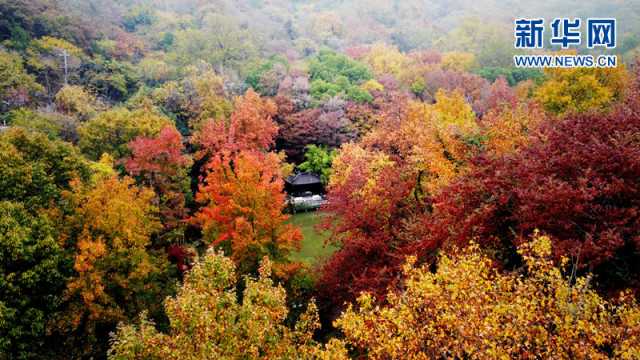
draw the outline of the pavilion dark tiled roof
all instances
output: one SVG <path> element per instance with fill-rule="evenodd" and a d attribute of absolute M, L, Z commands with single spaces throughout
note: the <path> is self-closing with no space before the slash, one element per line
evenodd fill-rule
<path fill-rule="evenodd" d="M 289 176 L 286 180 L 287 183 L 293 185 L 306 185 L 317 184 L 321 183 L 320 177 L 312 173 L 306 172 L 302 172 Z"/>

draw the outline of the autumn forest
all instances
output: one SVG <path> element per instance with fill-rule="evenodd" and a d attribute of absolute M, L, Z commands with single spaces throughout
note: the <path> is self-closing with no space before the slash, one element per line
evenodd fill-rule
<path fill-rule="evenodd" d="M 0 359 L 640 359 L 640 1 L 577 0 L 542 2 L 483 0 L 0 0 Z M 617 45 L 614 49 L 562 48 L 549 44 L 535 53 L 617 55 L 616 67 L 526 68 L 514 66 L 514 17 L 616 17 Z"/>

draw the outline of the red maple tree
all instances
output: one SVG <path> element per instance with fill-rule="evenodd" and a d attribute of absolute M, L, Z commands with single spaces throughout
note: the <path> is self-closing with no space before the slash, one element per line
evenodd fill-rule
<path fill-rule="evenodd" d="M 186 197 L 190 196 L 189 181 L 187 172 L 191 162 L 190 157 L 184 154 L 184 148 L 182 136 L 173 126 L 167 126 L 161 130 L 157 137 L 150 138 L 144 137 L 139 137 L 129 143 L 129 147 L 131 151 L 131 156 L 124 160 L 125 168 L 129 174 L 135 176 L 145 185 L 154 189 L 160 209 L 161 219 L 166 231 L 179 227 L 187 216 Z"/>

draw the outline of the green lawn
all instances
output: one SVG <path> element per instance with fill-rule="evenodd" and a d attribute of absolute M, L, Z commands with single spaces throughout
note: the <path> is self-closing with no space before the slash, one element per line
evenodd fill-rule
<path fill-rule="evenodd" d="M 314 211 L 293 214 L 289 221 L 296 226 L 300 228 L 303 234 L 303 239 L 301 243 L 301 251 L 290 254 L 291 260 L 305 262 L 309 264 L 314 264 L 322 259 L 331 255 L 337 248 L 330 245 L 325 246 L 324 241 L 328 236 L 328 232 L 320 232 L 315 229 L 315 225 L 319 223 L 323 214 L 322 212 Z"/>

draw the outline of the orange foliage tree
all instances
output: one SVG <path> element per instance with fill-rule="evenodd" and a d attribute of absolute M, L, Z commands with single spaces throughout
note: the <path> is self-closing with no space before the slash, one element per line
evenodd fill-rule
<path fill-rule="evenodd" d="M 202 130 L 195 134 L 194 141 L 200 148 L 197 156 L 215 155 L 223 153 L 234 153 L 245 149 L 268 150 L 273 144 L 278 128 L 272 118 L 277 113 L 277 107 L 273 101 L 263 99 L 250 88 L 244 95 L 236 99 L 234 111 L 228 120 L 222 119 L 211 119 L 203 126 Z"/>
<path fill-rule="evenodd" d="M 486 137 L 486 147 L 489 152 L 500 155 L 513 152 L 525 146 L 530 142 L 531 136 L 535 134 L 549 117 L 537 103 L 530 101 L 511 104 L 506 103 L 491 110 L 483 116 L 482 121 L 483 131 Z"/>
<path fill-rule="evenodd" d="M 278 128 L 272 118 L 277 109 L 272 101 L 263 99 L 251 89 L 246 94 L 236 100 L 234 112 L 228 121 L 218 119 L 208 122 L 194 138 L 200 149 L 196 156 L 207 160 L 196 200 L 202 207 L 193 218 L 193 222 L 203 229 L 206 243 L 223 249 L 236 262 L 243 273 L 256 273 L 259 259 L 266 255 L 274 261 L 276 274 L 283 276 L 291 270 L 287 257 L 290 250 L 297 248 L 302 234 L 290 224 L 286 224 L 287 216 L 282 213 L 285 205 L 283 178 L 289 170 L 284 164 L 280 155 L 266 151 L 273 145 Z"/>
<path fill-rule="evenodd" d="M 289 251 L 298 248 L 301 237 L 300 231 L 286 222 L 288 216 L 282 213 L 285 203 L 283 191 L 282 166 L 281 158 L 272 152 L 266 154 L 255 151 L 242 151 L 231 160 L 224 157 L 215 157 L 207 164 L 207 174 L 195 200 L 205 206 L 194 216 L 194 221 L 203 227 L 205 242 L 225 250 L 237 264 L 243 273 L 252 273 L 257 270 L 258 262 L 263 256 L 267 256 L 275 262 L 277 272 L 284 269 L 282 265 L 288 263 Z"/>
<path fill-rule="evenodd" d="M 64 217 L 63 238 L 64 244 L 75 252 L 73 269 L 75 273 L 68 283 L 65 295 L 65 311 L 60 315 L 55 323 L 56 330 L 67 335 L 68 344 L 78 356 L 91 351 L 117 322 L 127 319 L 143 310 L 160 311 L 156 299 L 164 297 L 172 287 L 163 276 L 162 271 L 168 267 L 163 256 L 155 256 L 149 249 L 152 235 L 161 229 L 156 214 L 157 208 L 150 202 L 154 195 L 150 190 L 137 188 L 131 178 L 106 177 L 101 179 L 93 186 L 75 183 L 72 190 L 64 195 L 71 205 L 71 212 Z"/>

